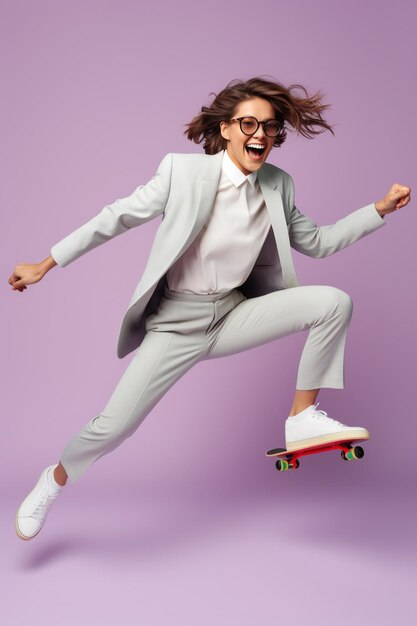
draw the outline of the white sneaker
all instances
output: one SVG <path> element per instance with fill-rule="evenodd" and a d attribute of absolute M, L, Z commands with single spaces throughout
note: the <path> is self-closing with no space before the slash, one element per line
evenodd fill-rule
<path fill-rule="evenodd" d="M 287 418 L 285 425 L 285 431 L 286 447 L 289 451 L 305 447 L 311 447 L 328 443 L 344 440 L 348 441 L 369 439 L 370 434 L 365 428 L 348 426 L 340 422 L 329 417 L 325 411 L 317 410 L 318 404 L 309 407 L 296 416 Z"/>
<path fill-rule="evenodd" d="M 53 485 L 52 481 L 48 480 L 49 472 L 53 472 L 57 466 L 56 464 L 48 467 L 43 471 L 37 483 L 33 489 L 24 500 L 17 512 L 16 519 L 16 531 L 18 536 L 24 540 L 30 540 L 38 534 L 44 525 L 51 504 L 63 488 Z"/>

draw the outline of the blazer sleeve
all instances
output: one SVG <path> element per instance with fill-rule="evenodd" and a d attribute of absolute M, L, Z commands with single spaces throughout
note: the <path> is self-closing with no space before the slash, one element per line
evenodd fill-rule
<path fill-rule="evenodd" d="M 111 239 L 125 232 L 154 218 L 163 213 L 168 199 L 170 188 L 172 164 L 172 154 L 167 154 L 162 160 L 155 175 L 147 184 L 138 186 L 130 196 L 117 200 L 113 203 L 105 206 L 99 214 L 51 247 L 51 255 L 59 266 L 64 267 L 84 254 Z"/>
<path fill-rule="evenodd" d="M 299 252 L 311 257 L 319 258 L 328 256 L 352 244 L 363 237 L 377 230 L 387 224 L 377 211 L 374 202 L 354 211 L 343 218 L 330 225 L 319 226 L 312 220 L 300 212 L 294 202 L 294 185 L 291 178 L 289 199 L 290 207 L 290 218 L 288 226 L 291 246 Z"/>

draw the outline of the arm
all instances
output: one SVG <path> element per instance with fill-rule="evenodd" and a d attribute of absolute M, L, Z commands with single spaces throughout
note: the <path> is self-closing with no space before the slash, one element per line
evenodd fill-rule
<path fill-rule="evenodd" d="M 60 241 L 51 248 L 51 255 L 60 267 L 64 267 L 84 254 L 116 236 L 148 221 L 163 213 L 169 196 L 172 164 L 172 155 L 168 154 L 162 160 L 155 176 L 145 185 L 141 185 L 129 196 L 104 207 L 99 214 Z"/>
<path fill-rule="evenodd" d="M 289 197 L 290 207 L 289 237 L 292 247 L 303 254 L 316 258 L 328 256 L 348 246 L 385 225 L 384 219 L 378 211 L 374 202 L 351 213 L 331 225 L 319 226 L 312 220 L 300 212 L 294 203 L 294 185 L 291 178 L 291 185 Z"/>
<path fill-rule="evenodd" d="M 309 256 L 316 258 L 326 257 L 348 246 L 385 225 L 383 218 L 378 214 L 374 202 L 353 212 L 331 225 L 318 226 L 306 216 L 300 213 L 295 205 L 293 206 L 289 231 L 291 246 L 298 251 Z"/>
<path fill-rule="evenodd" d="M 39 282 L 48 271 L 57 265 L 64 267 L 82 255 L 114 237 L 163 213 L 167 202 L 170 186 L 172 162 L 172 155 L 168 154 L 162 160 L 155 176 L 145 185 L 141 185 L 129 196 L 104 207 L 98 215 L 53 246 L 50 255 L 38 264 L 18 264 L 15 268 L 8 280 L 13 290 L 24 291 L 27 285 Z"/>

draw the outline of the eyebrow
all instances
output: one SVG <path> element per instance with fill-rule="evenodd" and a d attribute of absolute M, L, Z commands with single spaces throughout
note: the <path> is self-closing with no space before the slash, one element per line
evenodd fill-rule
<path fill-rule="evenodd" d="M 258 118 L 254 115 L 246 114 L 242 114 L 237 117 L 252 117 L 256 119 L 260 122 L 273 121 L 278 121 L 276 117 L 271 118 L 267 118 L 263 120 L 258 120 Z"/>

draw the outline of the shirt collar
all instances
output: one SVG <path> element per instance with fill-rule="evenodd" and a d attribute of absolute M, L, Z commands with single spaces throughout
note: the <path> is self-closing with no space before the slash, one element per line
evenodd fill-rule
<path fill-rule="evenodd" d="M 257 171 L 251 173 L 247 176 L 236 166 L 230 158 L 226 150 L 224 150 L 222 165 L 222 170 L 237 188 L 241 185 L 247 180 L 250 184 L 254 190 L 257 177 Z"/>

